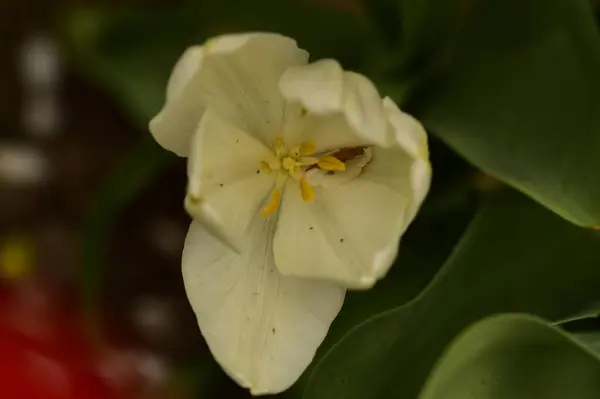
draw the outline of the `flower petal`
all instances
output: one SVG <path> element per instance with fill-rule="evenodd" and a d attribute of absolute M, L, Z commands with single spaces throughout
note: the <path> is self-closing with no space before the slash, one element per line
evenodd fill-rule
<path fill-rule="evenodd" d="M 260 162 L 273 155 L 262 143 L 227 120 L 211 107 L 204 114 L 193 138 L 188 161 L 188 191 L 185 203 L 187 211 L 196 219 L 206 224 L 212 233 L 236 249 L 240 247 L 249 224 L 253 217 L 260 212 L 260 205 L 267 196 L 274 183 L 274 176 L 260 170 Z"/>
<path fill-rule="evenodd" d="M 429 157 L 429 153 L 427 135 L 425 128 L 420 122 L 410 115 L 401 111 L 395 103 L 390 98 L 386 97 L 383 102 L 388 122 L 388 129 L 390 136 L 397 146 L 403 149 L 415 159 L 410 171 L 412 190 L 412 201 L 409 206 L 407 211 L 406 226 L 414 219 L 421 204 L 424 200 L 429 190 L 432 172 Z"/>
<path fill-rule="evenodd" d="M 315 140 L 318 150 L 325 151 L 341 148 L 376 144 L 384 147 L 390 144 L 385 115 L 381 99 L 375 86 L 365 77 L 354 72 L 344 71 L 335 60 L 325 59 L 306 65 L 291 67 L 286 70 L 278 84 L 284 98 L 291 102 L 299 102 L 308 112 L 302 137 L 303 140 Z"/>
<path fill-rule="evenodd" d="M 392 99 L 387 97 L 382 100 L 388 123 L 388 130 L 392 138 L 399 145 L 415 158 L 421 158 L 428 162 L 429 154 L 426 130 L 420 122 L 410 115 L 401 111 Z"/>
<path fill-rule="evenodd" d="M 287 389 L 296 381 L 312 360 L 316 350 L 323 340 L 332 321 L 340 310 L 346 290 L 338 286 L 321 281 L 281 276 L 273 264 L 272 249 L 272 226 L 269 218 L 257 218 L 248 232 L 247 244 L 240 253 L 236 253 L 212 236 L 198 222 L 192 222 L 186 241 L 183 256 L 183 274 L 186 291 L 202 332 L 213 355 L 226 372 L 239 384 L 251 390 L 252 394 L 276 393 Z"/>
<path fill-rule="evenodd" d="M 271 143 L 275 135 L 280 134 L 286 108 L 278 89 L 278 80 L 287 67 L 307 63 L 308 55 L 305 51 L 298 48 L 294 40 L 277 34 L 269 33 L 252 33 L 250 34 L 233 34 L 220 36 L 210 40 L 202 47 L 194 47 L 185 54 L 175 68 L 167 92 L 167 100 L 162 110 L 150 123 L 150 129 L 157 141 L 164 147 L 182 156 L 187 156 L 189 141 L 206 107 L 211 105 L 229 119 L 236 122 L 240 128 L 254 135 L 265 143 Z"/>
<path fill-rule="evenodd" d="M 180 98 L 188 84 L 200 67 L 204 56 L 204 51 L 202 46 L 192 46 L 185 51 L 176 64 L 169 79 L 167 87 L 166 98 L 166 103 L 176 101 Z"/>
<path fill-rule="evenodd" d="M 414 217 L 423 200 L 429 186 L 431 168 L 422 160 L 414 158 L 401 148 L 380 148 L 374 147 L 372 161 L 363 170 L 360 176 L 343 184 L 326 187 L 316 187 L 314 202 L 307 204 L 302 201 L 297 185 L 287 185 L 284 195 L 274 241 L 274 256 L 277 267 L 283 275 L 326 279 L 340 283 L 349 288 L 361 289 L 370 288 L 376 281 L 384 276 L 396 257 L 400 238 Z"/>

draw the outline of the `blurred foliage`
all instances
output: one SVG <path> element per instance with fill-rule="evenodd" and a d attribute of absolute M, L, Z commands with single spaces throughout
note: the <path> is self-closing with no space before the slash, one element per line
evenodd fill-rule
<path fill-rule="evenodd" d="M 453 49 L 449 68 L 429 85 L 416 108 L 417 114 L 429 128 L 470 161 L 487 172 L 514 186 L 567 219 L 582 226 L 600 226 L 600 189 L 596 173 L 600 168 L 600 96 L 600 42 L 588 0 L 493 0 L 475 2 L 469 16 Z"/>
<path fill-rule="evenodd" d="M 593 332 L 584 332 L 573 335 L 577 338 L 576 339 L 584 344 L 593 352 L 600 357 L 600 331 L 595 331 Z"/>
<path fill-rule="evenodd" d="M 301 47 L 309 49 L 313 58 L 332 57 L 343 60 L 350 64 L 357 63 L 361 54 L 368 50 L 374 34 L 366 22 L 352 14 L 340 12 L 326 7 L 313 5 L 301 0 L 255 0 L 251 2 L 241 2 L 233 0 L 215 1 L 189 1 L 180 7 L 160 7 L 136 8 L 115 13 L 97 11 L 90 11 L 87 7 L 67 14 L 64 25 L 67 41 L 77 56 L 75 60 L 81 63 L 86 71 L 112 92 L 140 126 L 146 127 L 148 120 L 159 111 L 163 103 L 166 84 L 172 68 L 179 57 L 188 46 L 203 43 L 208 37 L 229 32 L 250 31 L 273 31 L 288 35 L 297 39 Z"/>
<path fill-rule="evenodd" d="M 522 315 L 502 315 L 488 318 L 475 324 L 457 338 L 441 358 L 428 381 L 425 389 L 419 397 L 423 399 L 460 399 L 468 397 L 485 398 L 501 398 L 524 399 L 529 398 L 562 399 L 566 398 L 593 399 L 600 396 L 600 358 L 594 354 L 593 347 L 585 347 L 579 342 L 581 337 L 571 337 L 550 326 L 540 319 Z"/>
<path fill-rule="evenodd" d="M 130 154 L 118 164 L 109 176 L 107 184 L 94 199 L 90 206 L 89 215 L 85 224 L 82 278 L 82 290 L 84 298 L 84 307 L 90 320 L 90 328 L 94 329 L 98 328 L 96 317 L 100 313 L 98 307 L 103 280 L 102 275 L 102 270 L 108 262 L 107 252 L 111 241 L 113 230 L 121 211 L 145 189 L 150 182 L 175 156 L 162 150 L 150 135 L 146 135 Z"/>
<path fill-rule="evenodd" d="M 139 7 L 113 12 L 85 9 L 70 12 L 62 24 L 75 62 L 118 101 L 137 126 L 145 129 L 150 118 L 160 109 L 171 68 L 185 48 L 218 33 L 249 30 L 276 31 L 293 37 L 316 58 L 331 57 L 375 80 L 381 90 L 417 116 L 433 134 L 476 167 L 519 190 L 494 190 L 503 184 L 481 173 L 477 174 L 437 139 L 430 140 L 435 179 L 428 200 L 401 244 L 402 250 L 389 276 L 369 292 L 351 293 L 314 362 L 294 388 L 282 396 L 311 398 L 414 398 L 428 380 L 421 398 L 468 397 L 485 399 L 496 397 L 598 397 L 598 384 L 585 378 L 598 375 L 599 361 L 580 342 L 597 349 L 598 337 L 595 329 L 566 336 L 556 328 L 567 328 L 568 323 L 553 327 L 537 318 L 520 315 L 488 316 L 508 312 L 529 313 L 556 322 L 578 318 L 600 303 L 600 234 L 569 224 L 600 226 L 600 187 L 595 171 L 600 170 L 599 93 L 600 42 L 588 0 L 364 0 L 356 13 L 301 1 L 256 0 L 248 3 L 226 0 L 215 2 L 189 1 L 178 7 Z M 100 292 L 102 269 L 114 222 L 125 205 L 142 192 L 150 180 L 174 158 L 160 150 L 148 133 L 130 156 L 113 172 L 90 212 L 86 237 L 84 285 L 89 310 Z M 213 373 L 193 366 L 181 378 L 204 380 Z M 470 221 L 477 204 L 475 189 L 488 192 L 474 220 Z M 579 384 L 556 384 L 574 377 Z"/>

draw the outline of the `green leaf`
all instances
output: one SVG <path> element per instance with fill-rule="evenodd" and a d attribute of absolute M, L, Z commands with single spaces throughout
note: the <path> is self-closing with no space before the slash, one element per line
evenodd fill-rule
<path fill-rule="evenodd" d="M 499 315 L 480 321 L 459 336 L 452 344 L 438 363 L 419 398 L 424 399 L 490 399 L 499 398 L 522 399 L 538 398 L 551 399 L 595 399 L 600 397 L 600 359 L 568 335 L 539 319 L 524 315 Z"/>
<path fill-rule="evenodd" d="M 596 331 L 588 332 L 574 333 L 572 334 L 575 338 L 598 356 L 600 356 L 600 332 Z"/>
<path fill-rule="evenodd" d="M 173 398 L 197 398 L 214 397 L 219 386 L 228 382 L 226 376 L 216 362 L 211 359 L 207 359 L 206 361 L 189 364 L 183 364 L 175 366 L 172 370 L 165 384 L 164 393 L 164 397 Z"/>
<path fill-rule="evenodd" d="M 88 215 L 84 228 L 82 286 L 83 291 L 84 307 L 93 324 L 98 314 L 97 306 L 102 284 L 102 270 L 106 264 L 108 250 L 114 226 L 121 210 L 131 202 L 150 182 L 153 177 L 177 158 L 158 146 L 150 134 L 146 134 L 140 142 L 115 168 L 109 175 L 105 184 L 101 189 L 90 207 Z"/>
<path fill-rule="evenodd" d="M 520 194 L 511 191 L 492 198 L 482 207 L 443 268 L 425 291 L 408 304 L 376 316 L 355 327 L 327 353 L 314 369 L 304 394 L 306 399 L 333 398 L 415 398 L 431 368 L 445 347 L 464 327 L 488 315 L 504 312 L 521 312 L 535 314 L 552 320 L 563 319 L 586 308 L 600 299 L 600 238 L 597 232 L 577 227 L 566 222 Z"/>
<path fill-rule="evenodd" d="M 65 19 L 65 33 L 74 55 L 80 66 L 110 91 L 138 124 L 145 128 L 150 119 L 162 106 L 167 80 L 178 58 L 188 46 L 203 43 L 208 37 L 229 32 L 254 31 L 273 31 L 288 35 L 296 39 L 301 47 L 308 49 L 313 57 L 325 56 L 351 60 L 359 57 L 374 39 L 368 25 L 355 16 L 321 6 L 312 5 L 300 0 L 254 0 L 250 2 L 240 2 L 236 0 L 209 1 L 188 1 L 184 6 L 163 8 L 154 6 L 146 9 L 137 7 L 132 10 L 111 14 L 83 9 L 72 13 Z"/>
<path fill-rule="evenodd" d="M 450 42 L 462 20 L 462 16 L 468 8 L 469 0 L 402 0 L 399 1 L 402 25 L 402 56 L 406 62 L 414 62 L 425 58 L 430 63 L 438 59 Z"/>
<path fill-rule="evenodd" d="M 600 164 L 600 43 L 589 0 L 481 0 L 475 2 L 456 42 L 449 68 L 423 92 L 413 105 L 416 114 L 432 132 L 438 135 L 465 158 L 488 173 L 510 184 L 570 221 L 583 226 L 600 226 L 600 187 L 597 176 Z"/>

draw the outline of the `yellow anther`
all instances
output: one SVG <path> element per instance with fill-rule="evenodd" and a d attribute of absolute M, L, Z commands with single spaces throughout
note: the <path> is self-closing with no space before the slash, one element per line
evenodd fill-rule
<path fill-rule="evenodd" d="M 315 142 L 311 140 L 308 141 L 306 141 L 302 142 L 299 148 L 299 153 L 302 157 L 303 156 L 311 155 L 315 153 L 317 148 Z"/>
<path fill-rule="evenodd" d="M 305 178 L 301 178 L 300 181 L 301 194 L 302 198 L 305 202 L 311 202 L 313 201 L 315 197 L 315 193 L 314 189 L 308 182 Z"/>
<path fill-rule="evenodd" d="M 328 171 L 345 171 L 345 164 L 341 161 L 334 157 L 330 155 L 326 155 L 318 159 L 318 166 L 322 169 Z"/>
<path fill-rule="evenodd" d="M 279 205 L 279 204 L 281 197 L 281 192 L 279 188 L 275 188 L 272 193 L 271 196 L 271 200 L 267 206 L 265 206 L 261 212 L 261 216 L 266 216 L 276 211 Z"/>
<path fill-rule="evenodd" d="M 285 155 L 286 151 L 285 152 L 285 147 L 283 141 L 284 140 L 280 137 L 279 136 L 276 140 L 275 149 L 275 153 L 277 157 L 278 158 L 279 158 Z"/>
<path fill-rule="evenodd" d="M 318 158 L 314 157 L 303 157 L 301 158 L 300 158 L 299 162 L 301 166 L 309 166 L 314 165 L 318 163 Z"/>

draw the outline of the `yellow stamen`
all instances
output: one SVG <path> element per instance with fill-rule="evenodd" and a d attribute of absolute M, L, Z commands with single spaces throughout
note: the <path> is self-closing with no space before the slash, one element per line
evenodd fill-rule
<path fill-rule="evenodd" d="M 318 163 L 318 158 L 314 157 L 303 157 L 301 158 L 300 158 L 299 162 L 301 165 L 302 166 L 310 166 Z"/>
<path fill-rule="evenodd" d="M 277 158 L 279 158 L 286 154 L 285 148 L 283 141 L 284 140 L 280 137 L 279 136 L 276 140 L 275 151 Z"/>
<path fill-rule="evenodd" d="M 318 160 L 318 166 L 322 169 L 328 171 L 345 171 L 345 164 L 341 161 L 334 157 L 330 155 L 325 155 Z"/>
<path fill-rule="evenodd" d="M 261 216 L 266 216 L 276 211 L 279 205 L 280 200 L 281 196 L 281 192 L 279 188 L 275 188 L 272 193 L 271 197 L 271 201 L 269 203 L 261 212 Z"/>
<path fill-rule="evenodd" d="M 315 197 L 315 193 L 314 189 L 310 184 L 305 178 L 301 178 L 300 180 L 300 184 L 302 199 L 306 202 L 311 202 L 313 201 Z"/>
<path fill-rule="evenodd" d="M 314 141 L 311 140 L 302 142 L 299 148 L 299 153 L 301 156 L 305 156 L 313 154 L 316 152 L 316 144 Z"/>
<path fill-rule="evenodd" d="M 291 173 L 293 173 L 296 166 L 296 162 L 293 158 L 289 157 L 285 157 L 282 161 L 282 165 L 283 169 Z"/>

